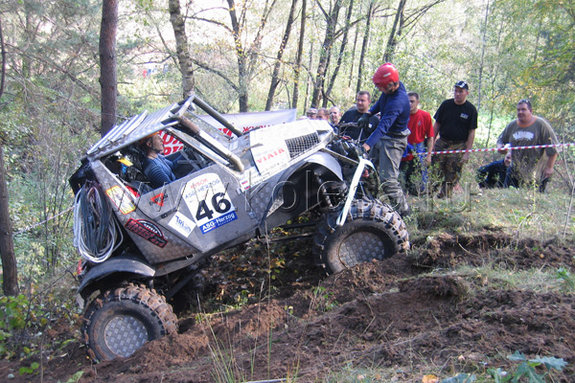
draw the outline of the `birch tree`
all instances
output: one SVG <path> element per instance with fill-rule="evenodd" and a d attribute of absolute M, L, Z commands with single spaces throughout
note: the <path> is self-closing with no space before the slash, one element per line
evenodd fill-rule
<path fill-rule="evenodd" d="M 282 64 L 282 60 L 286 46 L 288 42 L 291 32 L 293 26 L 296 8 L 298 0 L 292 0 L 292 1 L 284 33 L 276 57 L 273 70 L 271 77 L 271 81 L 266 102 L 265 110 L 268 111 L 271 109 L 273 102 L 275 92 L 280 81 L 279 78 L 279 72 Z"/>

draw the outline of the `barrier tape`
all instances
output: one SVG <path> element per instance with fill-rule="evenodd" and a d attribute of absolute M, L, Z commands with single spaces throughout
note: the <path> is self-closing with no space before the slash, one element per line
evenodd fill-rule
<path fill-rule="evenodd" d="M 441 151 L 434 151 L 430 154 L 448 154 L 480 152 L 487 152 L 498 151 L 499 149 L 514 150 L 531 149 L 548 148 L 550 147 L 575 146 L 575 143 L 562 143 L 558 144 L 551 144 L 539 145 L 521 146 L 501 148 L 494 148 L 472 149 L 447 150 Z M 428 153 L 426 152 L 422 153 L 419 155 L 425 155 Z"/>
<path fill-rule="evenodd" d="M 554 147 L 564 147 L 575 146 L 575 143 L 562 143 L 558 144 L 535 145 L 525 146 L 508 147 L 505 149 L 511 150 L 534 149 Z M 74 208 L 74 206 L 72 206 L 67 209 L 55 215 L 35 224 L 29 226 L 14 233 L 14 236 L 22 234 L 35 228 L 68 212 Z M 500 150 L 497 148 L 484 148 L 482 149 L 472 149 L 468 150 L 464 149 L 458 150 L 434 151 L 430 153 L 434 154 L 449 154 L 480 152 L 490 152 Z M 419 153 L 419 155 L 426 155 L 427 151 L 422 153 Z"/>
<path fill-rule="evenodd" d="M 16 232 L 13 234 L 14 236 L 22 234 L 35 228 L 46 223 L 47 222 L 56 218 L 70 211 L 75 207 L 73 206 L 72 206 L 67 209 L 51 217 L 50 217 L 43 221 L 29 226 Z"/>

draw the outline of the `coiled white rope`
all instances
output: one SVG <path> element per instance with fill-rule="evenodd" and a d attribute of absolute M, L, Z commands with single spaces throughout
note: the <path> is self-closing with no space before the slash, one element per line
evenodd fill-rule
<path fill-rule="evenodd" d="M 97 184 L 93 183 L 86 183 L 78 192 L 75 199 L 74 210 L 74 245 L 78 250 L 82 257 L 93 263 L 101 263 L 108 259 L 123 241 L 122 231 L 109 206 L 106 197 Z"/>

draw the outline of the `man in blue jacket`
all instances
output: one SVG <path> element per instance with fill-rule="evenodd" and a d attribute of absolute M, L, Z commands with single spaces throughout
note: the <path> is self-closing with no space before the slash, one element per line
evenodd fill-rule
<path fill-rule="evenodd" d="M 387 63 L 380 66 L 376 71 L 372 79 L 375 85 L 382 93 L 377 102 L 358 121 L 359 128 L 368 123 L 371 116 L 380 113 L 380 120 L 378 126 L 363 144 L 364 149 L 369 152 L 378 169 L 384 193 L 388 196 L 395 209 L 403 216 L 409 214 L 410 210 L 398 178 L 401 159 L 407 145 L 407 138 L 410 132 L 407 126 L 410 114 L 410 104 L 405 87 L 399 80 L 399 73 L 393 64 Z"/>

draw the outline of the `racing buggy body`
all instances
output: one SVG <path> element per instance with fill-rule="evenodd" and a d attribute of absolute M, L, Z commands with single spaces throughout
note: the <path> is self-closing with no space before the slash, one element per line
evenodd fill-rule
<path fill-rule="evenodd" d="M 76 195 L 74 224 L 75 244 L 83 259 L 79 269 L 79 300 L 84 307 L 83 333 L 92 357 L 98 361 L 131 355 L 146 342 L 177 331 L 177 320 L 170 303 L 177 291 L 189 287 L 203 261 L 213 254 L 267 233 L 271 229 L 310 211 L 321 218 L 316 226 L 315 243 L 317 261 L 331 274 L 361 262 L 389 257 L 408 248 L 408 236 L 404 222 L 392 208 L 376 199 L 378 184 L 373 165 L 363 157 L 355 144 L 335 136 L 331 127 L 326 121 L 301 120 L 253 130 L 243 135 L 220 114 L 194 94 L 185 100 L 150 114 L 142 113 L 115 127 L 87 152 L 80 167 L 69 180 Z M 141 140 L 160 131 L 180 141 L 183 147 L 176 170 L 176 180 L 152 190 L 143 173 Z M 225 127 L 235 134 L 231 138 L 220 131 Z M 202 116 L 208 114 L 215 123 L 210 123 Z"/>

